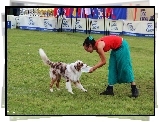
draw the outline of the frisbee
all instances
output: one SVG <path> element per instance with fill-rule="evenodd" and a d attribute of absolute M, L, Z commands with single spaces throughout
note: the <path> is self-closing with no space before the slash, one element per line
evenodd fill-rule
<path fill-rule="evenodd" d="M 87 72 L 88 73 L 92 67 L 87 66 L 87 67 L 81 69 L 82 72 Z"/>

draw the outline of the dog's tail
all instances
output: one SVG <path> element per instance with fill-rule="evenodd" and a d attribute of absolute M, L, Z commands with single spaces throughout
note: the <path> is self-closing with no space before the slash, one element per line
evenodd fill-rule
<path fill-rule="evenodd" d="M 40 48 L 39 51 L 40 57 L 41 55 L 42 61 L 43 61 L 45 65 L 51 65 L 52 63 L 49 59 L 45 53 L 43 49 Z"/>

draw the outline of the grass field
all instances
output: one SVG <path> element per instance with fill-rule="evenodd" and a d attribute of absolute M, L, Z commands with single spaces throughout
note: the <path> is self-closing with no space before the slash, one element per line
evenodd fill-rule
<path fill-rule="evenodd" d="M 79 59 L 91 66 L 97 63 L 99 59 L 98 55 L 95 53 L 90 54 L 86 52 L 83 48 L 82 43 L 86 36 L 86 34 L 77 33 L 51 32 L 25 31 L 19 30 L 8 30 L 7 35 L 7 103 L 8 115 L 153 115 L 154 113 L 154 43 L 154 38 L 128 37 L 129 36 L 124 37 L 128 42 L 130 46 L 135 78 L 136 83 L 139 88 L 140 92 L 140 96 L 136 99 L 127 97 L 131 94 L 130 84 L 115 84 L 114 89 L 115 96 L 101 96 L 98 94 L 105 89 L 105 85 L 107 85 L 108 75 L 109 53 L 106 52 L 107 64 L 94 72 L 90 74 L 84 73 L 81 78 L 82 85 L 89 91 L 86 93 L 82 92 L 78 89 L 73 86 L 73 91 L 75 94 L 73 95 L 67 92 L 65 88 L 65 83 L 63 79 L 62 79 L 60 84 L 61 90 L 51 93 L 49 90 L 49 86 L 50 80 L 48 70 L 49 72 L 49 67 L 44 65 L 39 55 L 38 50 L 39 48 L 43 48 L 49 58 L 54 62 L 59 61 L 70 63 L 75 61 Z M 93 34 L 95 39 L 96 39 L 103 35 Z"/>

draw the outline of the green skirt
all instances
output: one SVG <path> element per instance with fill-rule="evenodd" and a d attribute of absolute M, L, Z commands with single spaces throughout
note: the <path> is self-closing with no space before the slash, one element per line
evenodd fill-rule
<path fill-rule="evenodd" d="M 129 46 L 126 40 L 124 40 L 123 39 L 122 44 L 120 48 L 116 50 L 112 50 L 110 55 L 109 64 L 109 68 L 108 83 L 109 85 L 113 85 L 117 83 L 130 83 L 134 81 L 134 75 L 132 65 L 130 54 L 130 51 Z"/>

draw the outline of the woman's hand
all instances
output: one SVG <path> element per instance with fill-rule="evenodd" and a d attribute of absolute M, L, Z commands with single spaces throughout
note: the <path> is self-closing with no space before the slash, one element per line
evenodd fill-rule
<path fill-rule="evenodd" d="M 91 73 L 95 71 L 94 67 L 92 67 L 89 71 L 89 73 Z"/>

